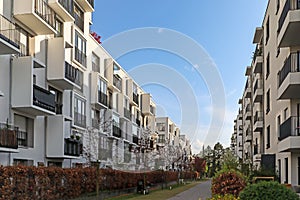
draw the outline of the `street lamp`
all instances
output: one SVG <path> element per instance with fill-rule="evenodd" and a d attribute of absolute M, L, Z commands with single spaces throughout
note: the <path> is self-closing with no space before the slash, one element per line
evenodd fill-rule
<path fill-rule="evenodd" d="M 4 97 L 4 93 L 0 91 L 0 97 Z"/>

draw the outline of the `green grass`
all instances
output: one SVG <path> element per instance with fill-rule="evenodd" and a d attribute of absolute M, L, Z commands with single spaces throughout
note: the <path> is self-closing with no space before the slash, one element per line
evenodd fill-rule
<path fill-rule="evenodd" d="M 150 192 L 148 195 L 134 194 L 127 195 L 111 198 L 108 200 L 124 200 L 128 199 L 133 200 L 154 200 L 152 199 L 159 200 L 164 200 L 172 197 L 182 192 L 191 188 L 200 183 L 201 182 L 193 182 L 183 185 L 178 185 L 180 186 L 174 185 L 173 185 L 171 190 L 169 189 L 163 189 L 165 190 L 158 189 L 151 191 Z"/>

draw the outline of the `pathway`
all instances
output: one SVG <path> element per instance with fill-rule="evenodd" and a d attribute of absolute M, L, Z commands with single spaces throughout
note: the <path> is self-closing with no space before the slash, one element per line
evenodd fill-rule
<path fill-rule="evenodd" d="M 169 200 L 206 200 L 207 198 L 211 198 L 211 180 L 210 180 L 203 182 L 190 189 L 183 192 L 167 200 Z"/>

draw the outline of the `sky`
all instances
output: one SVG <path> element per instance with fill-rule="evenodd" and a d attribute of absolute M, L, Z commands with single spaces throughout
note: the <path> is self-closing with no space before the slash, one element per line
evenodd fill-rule
<path fill-rule="evenodd" d="M 267 4 L 267 0 L 191 0 L 187 1 L 161 0 L 144 1 L 138 0 L 95 0 L 95 9 L 92 28 L 101 38 L 103 45 L 114 57 L 117 61 L 142 87 L 147 92 L 151 93 L 154 100 L 157 105 L 157 116 L 169 116 L 181 129 L 181 133 L 191 138 L 193 153 L 197 153 L 201 150 L 203 145 L 212 145 L 217 142 L 221 142 L 225 147 L 229 146 L 231 135 L 233 131 L 233 122 L 238 112 L 238 100 L 242 95 L 246 79 L 245 74 L 246 67 L 251 64 L 252 53 L 256 47 L 252 44 L 255 28 L 261 26 Z M 126 50 L 124 55 L 117 52 L 137 43 L 145 47 L 132 51 Z M 188 59 L 183 55 L 197 56 L 204 61 L 201 65 Z M 184 47 L 189 42 L 197 44 L 202 50 L 198 52 L 194 46 L 189 49 Z M 214 104 L 215 99 L 220 100 L 224 96 L 225 102 L 224 106 L 218 106 Z M 213 83 L 217 85 L 219 77 L 222 82 L 222 87 L 218 87 L 218 90 L 212 91 L 211 88 L 216 87 Z M 144 40 L 155 43 L 155 48 L 149 48 Z M 186 48 L 179 54 L 175 54 L 173 50 L 182 48 Z M 204 70 L 212 71 L 213 75 L 208 77 Z M 213 118 L 217 118 L 217 124 L 212 124 Z M 214 139 L 207 142 L 207 136 Z M 110 48 L 113 42 L 115 42 L 114 48 Z M 167 48 L 156 48 L 161 45 Z M 221 92 L 224 87 L 225 96 Z M 152 30 L 157 30 L 153 36 Z M 214 67 L 218 73 L 213 72 Z M 209 62 L 205 65 L 207 58 Z"/>

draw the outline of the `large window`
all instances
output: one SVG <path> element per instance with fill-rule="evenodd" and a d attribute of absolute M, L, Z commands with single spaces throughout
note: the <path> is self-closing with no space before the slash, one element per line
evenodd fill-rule
<path fill-rule="evenodd" d="M 84 31 L 84 14 L 82 10 L 75 4 L 74 5 L 74 13 L 73 15 L 75 19 L 75 25 L 82 31 Z"/>
<path fill-rule="evenodd" d="M 157 123 L 156 126 L 157 126 L 157 130 L 160 131 L 165 131 L 166 130 L 165 127 L 165 123 Z"/>
<path fill-rule="evenodd" d="M 266 147 L 267 149 L 270 148 L 270 126 L 268 126 L 267 129 L 267 134 L 266 143 Z"/>
<path fill-rule="evenodd" d="M 15 125 L 19 128 L 18 131 L 17 138 L 18 144 L 19 146 L 28 147 L 33 147 L 34 128 L 34 120 L 30 118 L 27 118 L 27 117 L 15 114 L 14 117 L 14 121 Z"/>
<path fill-rule="evenodd" d="M 266 30 L 265 28 L 266 33 L 265 31 L 266 37 L 266 45 L 268 43 L 270 31 L 270 24 L 269 19 L 268 17 L 266 24 Z"/>
<path fill-rule="evenodd" d="M 78 126 L 85 127 L 86 125 L 86 111 L 85 104 L 86 104 L 85 100 L 84 100 L 77 96 L 75 96 L 74 101 L 74 124 Z"/>
<path fill-rule="evenodd" d="M 75 34 L 75 60 L 77 61 L 84 66 L 86 66 L 86 42 L 84 38 L 76 31 Z"/>
<path fill-rule="evenodd" d="M 266 79 L 267 79 L 270 73 L 270 54 L 268 54 L 266 60 Z"/>
<path fill-rule="evenodd" d="M 266 94 L 266 113 L 268 114 L 270 110 L 270 90 L 268 90 Z"/>
<path fill-rule="evenodd" d="M 92 69 L 95 73 L 96 72 L 100 73 L 100 59 L 96 54 L 92 53 Z"/>
<path fill-rule="evenodd" d="M 107 83 L 103 80 L 100 78 L 98 80 L 98 102 L 106 106 L 107 104 Z"/>

